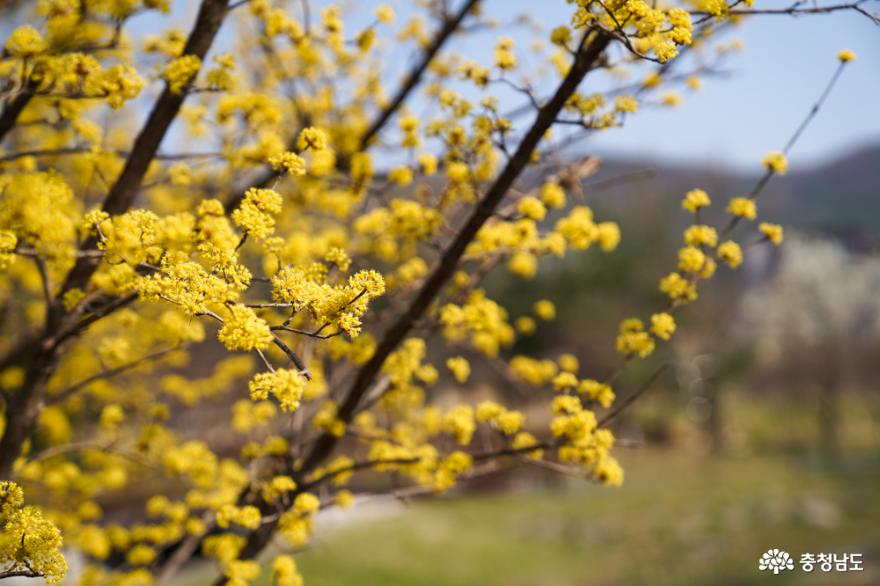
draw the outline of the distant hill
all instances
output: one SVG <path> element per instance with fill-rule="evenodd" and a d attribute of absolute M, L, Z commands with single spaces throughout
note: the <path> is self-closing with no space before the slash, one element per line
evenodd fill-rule
<path fill-rule="evenodd" d="M 805 230 L 836 235 L 856 248 L 875 248 L 880 235 L 880 144 L 857 150 L 821 166 L 805 169 L 796 169 L 783 177 L 774 178 L 759 198 L 759 207 L 762 218 Z M 641 208 L 657 209 L 677 205 L 682 194 L 697 186 L 706 189 L 718 204 L 733 196 L 748 193 L 758 177 L 708 167 L 639 160 L 606 159 L 598 175 L 588 179 L 586 183 L 596 185 L 596 190 L 587 190 L 596 205 L 613 209 L 628 215 Z M 605 183 L 616 177 L 624 177 L 632 174 L 632 178 L 610 187 Z M 637 173 L 646 170 L 653 171 L 647 176 Z"/>

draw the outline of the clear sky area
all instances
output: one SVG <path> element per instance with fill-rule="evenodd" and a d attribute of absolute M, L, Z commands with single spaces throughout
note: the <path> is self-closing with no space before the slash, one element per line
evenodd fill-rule
<path fill-rule="evenodd" d="M 880 143 L 880 27 L 859 13 L 843 12 L 795 17 L 772 15 L 752 17 L 725 34 L 725 40 L 740 39 L 743 50 L 726 58 L 723 67 L 725 75 L 706 78 L 700 92 L 682 91 L 683 102 L 679 108 L 642 108 L 637 115 L 627 120 L 625 128 L 607 131 L 590 138 L 589 150 L 608 155 L 638 156 L 752 170 L 766 151 L 780 149 L 822 90 L 837 65 L 836 53 L 845 47 L 854 50 L 859 57 L 849 67 L 825 106 L 789 157 L 794 168 L 810 166 L 842 156 L 860 147 Z M 484 63 L 490 63 L 496 37 L 511 36 L 526 53 L 536 33 L 526 27 L 506 25 L 525 13 L 547 31 L 569 20 L 573 8 L 564 0 L 483 0 L 484 14 L 500 22 L 500 27 L 453 43 L 451 48 Z M 397 27 L 413 12 L 415 3 L 411 0 L 342 0 L 338 2 L 352 11 L 347 27 L 355 31 L 371 20 L 376 6 L 385 2 L 394 6 L 398 14 Z M 171 20 L 186 31 L 197 1 L 178 0 L 172 15 L 157 18 L 148 24 L 166 26 Z M 388 63 L 387 83 L 390 89 L 410 61 L 408 51 L 394 54 L 400 58 Z M 755 8 L 783 8 L 791 5 L 794 0 L 755 0 Z M 880 0 L 868 0 L 861 6 L 874 13 L 880 13 Z M 311 0 L 312 12 L 329 3 L 325 0 Z M 817 0 L 816 5 L 838 4 L 849 0 Z M 502 97 L 522 101 L 522 97 L 502 93 Z M 297 10 L 297 2 L 291 2 L 291 10 Z M 449 1 L 454 7 L 461 1 Z"/>
<path fill-rule="evenodd" d="M 627 121 L 625 128 L 605 132 L 592 139 L 591 147 L 607 153 L 707 163 L 717 166 L 752 168 L 766 151 L 781 148 L 820 93 L 837 65 L 836 54 L 842 47 L 854 50 L 859 58 L 850 65 L 821 112 L 798 143 L 791 155 L 792 166 L 817 164 L 866 145 L 880 143 L 880 27 L 856 12 L 811 16 L 755 16 L 729 32 L 727 38 L 742 40 L 743 51 L 728 58 L 723 67 L 730 75 L 706 80 L 700 92 L 682 92 L 683 102 L 679 108 L 644 109 Z M 509 19 L 511 14 L 526 13 L 549 28 L 568 20 L 572 8 L 563 0 L 485 0 L 485 11 L 501 19 Z M 774 8 L 791 6 L 792 1 L 756 0 L 755 7 Z M 880 13 L 880 2 L 866 2 L 867 10 Z M 483 52 L 490 55 L 492 38 Z"/>

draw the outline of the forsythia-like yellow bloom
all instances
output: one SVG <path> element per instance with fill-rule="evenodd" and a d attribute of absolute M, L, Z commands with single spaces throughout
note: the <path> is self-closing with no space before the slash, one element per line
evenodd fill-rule
<path fill-rule="evenodd" d="M 695 213 L 701 208 L 709 206 L 711 202 L 709 197 L 706 192 L 700 189 L 695 189 L 688 192 L 682 202 L 682 208 L 690 212 Z"/>
<path fill-rule="evenodd" d="M 705 225 L 695 225 L 686 229 L 684 233 L 684 241 L 687 245 L 696 246 L 706 246 L 713 248 L 716 246 L 718 238 L 717 231 L 712 227 Z"/>
<path fill-rule="evenodd" d="M 663 340 L 669 340 L 672 334 L 676 329 L 676 325 L 674 319 L 669 313 L 661 312 L 651 316 L 651 325 L 650 332 L 657 337 Z"/>
<path fill-rule="evenodd" d="M 228 315 L 218 333 L 218 339 L 230 350 L 239 350 L 250 351 L 256 349 L 266 349 L 272 342 L 272 334 L 267 323 L 256 315 L 252 309 L 239 305 L 234 305 L 229 308 Z"/>
<path fill-rule="evenodd" d="M 745 218 L 749 220 L 755 220 L 757 213 L 757 209 L 754 200 L 741 197 L 737 197 L 730 200 L 727 208 L 727 212 L 735 216 Z"/>
<path fill-rule="evenodd" d="M 533 309 L 536 316 L 543 320 L 548 321 L 555 319 L 556 315 L 556 309 L 554 304 L 548 300 L 540 300 L 534 303 Z"/>
<path fill-rule="evenodd" d="M 768 153 L 762 158 L 761 162 L 764 167 L 776 174 L 781 175 L 786 175 L 788 168 L 788 162 L 784 154 L 778 151 L 775 151 Z"/>
<path fill-rule="evenodd" d="M 386 4 L 381 4 L 375 11 L 377 19 L 381 22 L 385 24 L 392 24 L 395 19 L 395 13 L 394 9 L 390 6 Z"/>
<path fill-rule="evenodd" d="M 847 49 L 843 49 L 837 54 L 837 58 L 844 63 L 852 61 L 856 59 L 856 54 L 851 50 Z"/>
<path fill-rule="evenodd" d="M 777 224 L 767 223 L 760 223 L 759 228 L 760 232 L 773 244 L 778 246 L 782 243 L 783 237 L 783 227 Z"/>
<path fill-rule="evenodd" d="M 469 362 L 463 357 L 458 356 L 447 359 L 446 364 L 447 368 L 451 371 L 456 381 L 463 384 L 468 380 L 471 371 Z"/>
<path fill-rule="evenodd" d="M 31 506 L 24 506 L 24 495 L 22 489 L 14 482 L 2 481 L 0 485 L 0 563 L 6 571 L 25 571 L 30 570 L 45 578 L 49 584 L 55 584 L 64 578 L 67 571 L 67 564 L 60 551 L 62 539 L 59 529 L 42 515 L 39 509 Z"/>
<path fill-rule="evenodd" d="M 727 241 L 720 244 L 717 250 L 719 259 L 728 264 L 732 268 L 736 268 L 742 263 L 743 257 L 742 251 L 739 245 L 733 241 Z"/>
<path fill-rule="evenodd" d="M 290 152 L 286 152 L 271 156 L 268 161 L 275 170 L 283 170 L 292 176 L 303 176 L 306 172 L 306 163 L 301 157 L 294 153 Z"/>
<path fill-rule="evenodd" d="M 196 55 L 186 55 L 175 59 L 168 64 L 164 70 L 163 75 L 167 82 L 170 90 L 175 93 L 180 93 L 191 81 L 197 74 L 201 66 L 201 60 Z"/>
<path fill-rule="evenodd" d="M 249 382 L 250 398 L 255 401 L 266 400 L 271 393 L 278 401 L 283 411 L 294 411 L 299 407 L 304 391 L 306 381 L 302 375 L 295 371 L 287 369 L 277 369 L 273 371 L 260 373 Z"/>
<path fill-rule="evenodd" d="M 517 210 L 526 217 L 538 221 L 543 220 L 547 211 L 545 206 L 538 198 L 531 196 L 525 196 L 517 202 Z"/>
<path fill-rule="evenodd" d="M 327 138 L 325 132 L 315 127 L 308 127 L 300 132 L 297 142 L 297 147 L 302 151 L 306 150 L 319 151 L 324 151 L 327 147 Z"/>
<path fill-rule="evenodd" d="M 626 356 L 637 355 L 642 358 L 646 357 L 652 353 L 655 347 L 655 343 L 649 332 L 644 330 L 644 324 L 638 319 L 632 318 L 622 321 L 620 328 L 620 333 L 617 339 L 617 348 L 618 352 Z"/>
<path fill-rule="evenodd" d="M 6 42 L 4 46 L 5 50 L 11 55 L 16 56 L 23 56 L 36 54 L 46 50 L 48 46 L 43 37 L 38 30 L 29 25 L 23 25 L 13 30 Z"/>

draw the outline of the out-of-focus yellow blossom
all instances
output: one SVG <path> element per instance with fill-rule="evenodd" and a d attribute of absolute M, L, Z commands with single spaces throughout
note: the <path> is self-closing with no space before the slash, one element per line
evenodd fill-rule
<path fill-rule="evenodd" d="M 693 225 L 685 230 L 684 235 L 684 241 L 687 245 L 694 246 L 705 246 L 713 248 L 717 245 L 718 236 L 715 228 L 705 225 Z"/>
<path fill-rule="evenodd" d="M 517 202 L 517 211 L 529 218 L 538 221 L 543 220 L 547 211 L 545 206 L 538 198 L 531 196 L 525 196 Z"/>
<path fill-rule="evenodd" d="M 324 131 L 314 127 L 308 127 L 301 131 L 297 140 L 297 147 L 302 151 L 308 150 L 315 151 L 324 151 L 327 147 L 327 137 Z"/>
<path fill-rule="evenodd" d="M 839 51 L 837 55 L 838 60 L 844 63 L 852 61 L 856 59 L 856 54 L 852 50 L 846 49 L 842 49 L 844 50 Z"/>
<path fill-rule="evenodd" d="M 736 242 L 728 240 L 720 244 L 717 249 L 718 258 L 727 264 L 732 268 L 738 267 L 743 262 L 743 256 L 741 248 Z"/>
<path fill-rule="evenodd" d="M 695 213 L 701 208 L 709 206 L 711 202 L 709 197 L 706 192 L 700 189 L 695 189 L 688 192 L 682 202 L 682 208 L 690 212 Z"/>
<path fill-rule="evenodd" d="M 386 4 L 382 4 L 376 8 L 375 14 L 378 20 L 384 24 L 392 24 L 395 19 L 395 11 L 391 6 Z"/>
<path fill-rule="evenodd" d="M 578 392 L 604 408 L 610 407 L 616 397 L 610 385 L 591 379 L 584 379 L 578 383 Z"/>
<path fill-rule="evenodd" d="M 456 381 L 463 384 L 468 380 L 471 370 L 469 362 L 463 357 L 458 356 L 447 359 L 446 364 L 447 368 L 451 371 Z"/>
<path fill-rule="evenodd" d="M 556 315 L 556 307 L 550 300 L 539 300 L 533 304 L 533 310 L 536 316 L 545 321 L 551 321 L 555 319 Z"/>
<path fill-rule="evenodd" d="M 756 203 L 751 199 L 741 197 L 737 197 L 730 200 L 727 208 L 727 212 L 737 217 L 742 217 L 753 221 L 757 215 L 757 210 Z"/>
<path fill-rule="evenodd" d="M 655 336 L 663 340 L 669 340 L 671 336 L 676 330 L 676 324 L 672 315 L 666 312 L 652 314 L 650 332 Z"/>
<path fill-rule="evenodd" d="M 554 208 L 561 208 L 565 206 L 566 198 L 564 190 L 556 183 L 545 183 L 540 190 L 540 196 L 541 200 L 547 207 Z"/>
<path fill-rule="evenodd" d="M 559 356 L 557 361 L 561 369 L 567 372 L 576 374 L 579 369 L 580 364 L 578 359 L 575 355 L 566 353 Z"/>
<path fill-rule="evenodd" d="M 764 222 L 759 225 L 759 229 L 760 231 L 768 241 L 777 246 L 781 244 L 783 240 L 783 229 L 781 225 Z"/>
<path fill-rule="evenodd" d="M 249 383 L 250 396 L 252 400 L 259 401 L 267 399 L 271 393 L 278 401 L 283 411 L 294 411 L 299 407 L 306 381 L 303 376 L 295 371 L 287 369 L 277 369 L 273 371 L 259 373 Z"/>
<path fill-rule="evenodd" d="M 294 153 L 290 152 L 285 152 L 271 156 L 269 162 L 275 170 L 283 170 L 292 176 L 303 176 L 306 172 L 306 163 L 301 157 Z"/>
<path fill-rule="evenodd" d="M 196 55 L 186 55 L 173 60 L 164 68 L 163 75 L 167 82 L 170 90 L 175 93 L 181 93 L 199 72 L 201 65 L 201 60 Z"/>
<path fill-rule="evenodd" d="M 620 332 L 616 343 L 617 351 L 625 356 L 637 355 L 642 358 L 646 357 L 652 353 L 655 347 L 655 343 L 649 332 L 645 331 L 643 321 L 634 318 L 623 320 L 620 326 Z"/>
<path fill-rule="evenodd" d="M 33 55 L 44 51 L 49 47 L 40 32 L 31 25 L 23 25 L 13 30 L 7 39 L 4 45 L 5 50 L 11 55 L 19 57 Z"/>
<path fill-rule="evenodd" d="M 465 446 L 469 444 L 475 430 L 474 410 L 469 406 L 465 405 L 459 405 L 451 409 L 444 414 L 442 422 L 443 430 L 455 437 L 459 445 Z"/>
<path fill-rule="evenodd" d="M 761 160 L 761 164 L 767 169 L 778 175 L 785 175 L 788 170 L 788 163 L 787 159 L 783 153 L 779 151 L 773 151 L 766 154 Z"/>

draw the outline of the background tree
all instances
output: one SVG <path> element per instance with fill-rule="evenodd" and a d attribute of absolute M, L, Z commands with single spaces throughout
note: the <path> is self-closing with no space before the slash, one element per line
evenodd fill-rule
<path fill-rule="evenodd" d="M 830 456 L 838 455 L 840 440 L 840 396 L 852 363 L 859 360 L 858 350 L 876 342 L 880 328 L 880 305 L 877 294 L 880 283 L 880 267 L 874 258 L 858 256 L 849 252 L 838 242 L 798 235 L 787 244 L 776 276 L 763 287 L 747 295 L 743 300 L 743 321 L 757 341 L 756 355 L 762 357 L 765 363 L 783 362 L 780 366 L 785 372 L 786 379 L 818 390 L 816 412 L 822 452 Z"/>

